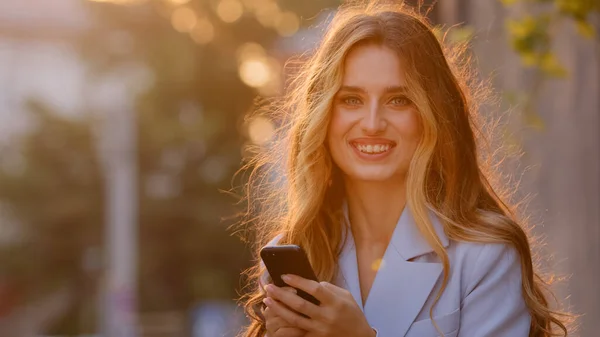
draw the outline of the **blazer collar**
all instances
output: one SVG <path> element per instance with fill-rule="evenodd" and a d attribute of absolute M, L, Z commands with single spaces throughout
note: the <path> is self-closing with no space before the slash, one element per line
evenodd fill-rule
<path fill-rule="evenodd" d="M 339 261 L 338 285 L 345 287 L 352 295 L 356 302 L 364 313 L 369 323 L 378 330 L 381 336 L 404 336 L 430 295 L 443 269 L 441 263 L 420 263 L 416 261 L 409 261 L 413 258 L 434 251 L 420 235 L 410 211 L 406 207 L 397 223 L 390 243 L 386 250 L 368 296 L 366 303 L 362 303 L 356 251 L 354 240 L 349 226 L 345 226 L 345 238 Z M 438 235 L 444 246 L 448 246 L 448 239 L 444 233 L 441 223 L 430 214 L 430 218 Z M 344 206 L 344 214 L 348 220 L 347 206 Z"/>

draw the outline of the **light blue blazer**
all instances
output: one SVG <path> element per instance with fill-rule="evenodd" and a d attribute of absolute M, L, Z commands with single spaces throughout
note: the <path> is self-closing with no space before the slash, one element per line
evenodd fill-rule
<path fill-rule="evenodd" d="M 520 261 L 516 249 L 500 244 L 481 244 L 452 241 L 448 239 L 438 218 L 431 212 L 430 217 L 436 231 L 447 251 L 450 263 L 450 272 L 447 285 L 433 311 L 434 321 L 446 337 L 528 337 L 531 319 L 522 295 Z M 410 211 L 406 207 L 397 224 L 364 306 L 362 304 L 355 247 L 351 231 L 347 230 L 347 237 L 339 258 L 339 271 L 334 283 L 350 292 L 361 309 L 370 325 L 378 331 L 378 337 L 427 337 L 440 336 L 428 315 L 443 281 L 443 267 L 427 242 L 420 234 Z M 277 238 L 270 243 L 275 244 Z"/>

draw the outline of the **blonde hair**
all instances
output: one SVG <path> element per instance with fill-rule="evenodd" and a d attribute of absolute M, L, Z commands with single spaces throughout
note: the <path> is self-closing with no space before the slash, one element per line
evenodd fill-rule
<path fill-rule="evenodd" d="M 489 182 L 491 173 L 479 157 L 477 145 L 482 135 L 476 124 L 478 101 L 466 67 L 461 66 L 459 53 L 446 52 L 423 17 L 405 5 L 390 5 L 373 1 L 366 5 L 346 4 L 335 14 L 319 46 L 300 66 L 288 88 L 288 93 L 279 105 L 272 105 L 282 123 L 272 148 L 259 152 L 247 166 L 252 168 L 246 190 L 248 205 L 246 224 L 252 229 L 257 261 L 259 250 L 277 235 L 281 235 L 281 243 L 297 244 L 304 248 L 319 280 L 331 282 L 335 276 L 342 239 L 341 212 L 344 188 L 339 170 L 332 161 L 326 146 L 326 140 L 332 101 L 341 85 L 345 57 L 352 48 L 365 42 L 383 45 L 397 52 L 404 65 L 410 98 L 420 113 L 423 124 L 423 137 L 412 159 L 407 179 L 407 203 L 419 229 L 443 264 L 443 283 L 435 302 L 444 291 L 449 275 L 449 261 L 448 256 L 427 215 L 429 209 L 442 219 L 445 231 L 450 239 L 469 242 L 509 244 L 517 250 L 521 259 L 523 296 L 532 318 L 530 336 L 567 335 L 566 323 L 568 316 L 550 309 L 547 299 L 548 293 L 547 285 L 535 270 L 528 236 L 517 220 L 512 207 L 505 203 Z M 258 281 L 265 271 L 259 262 L 247 272 L 251 292 L 244 298 L 246 311 L 251 321 L 243 336 L 262 336 L 265 332 L 265 323 L 258 309 L 265 294 Z"/>

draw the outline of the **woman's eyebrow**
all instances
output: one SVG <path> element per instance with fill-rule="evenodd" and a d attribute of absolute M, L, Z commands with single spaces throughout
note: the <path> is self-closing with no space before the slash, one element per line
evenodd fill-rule
<path fill-rule="evenodd" d="M 386 87 L 385 92 L 388 93 L 403 93 L 407 91 L 407 87 L 403 85 L 399 86 L 390 86 Z"/>
<path fill-rule="evenodd" d="M 358 93 L 367 93 L 367 90 L 362 87 L 357 86 L 353 86 L 345 85 L 341 87 L 339 91 Z M 407 91 L 407 87 L 403 85 L 399 85 L 401 86 L 389 86 L 384 89 L 385 94 L 386 93 L 403 93 Z"/>
<path fill-rule="evenodd" d="M 357 86 L 349 86 L 345 85 L 341 87 L 339 91 L 353 92 L 356 93 L 367 93 L 367 92 L 364 88 Z"/>

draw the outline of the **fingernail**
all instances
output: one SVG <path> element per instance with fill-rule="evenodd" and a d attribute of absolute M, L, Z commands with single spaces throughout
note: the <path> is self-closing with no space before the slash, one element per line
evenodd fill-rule
<path fill-rule="evenodd" d="M 267 285 L 266 284 L 265 289 L 267 292 L 272 292 L 273 288 L 271 285 Z"/>
<path fill-rule="evenodd" d="M 270 299 L 268 298 L 264 298 L 263 301 L 264 304 L 268 306 L 270 306 L 272 303 Z"/>
<path fill-rule="evenodd" d="M 291 277 L 289 275 L 285 274 L 281 276 L 282 280 L 286 281 L 286 282 L 291 280 Z"/>

